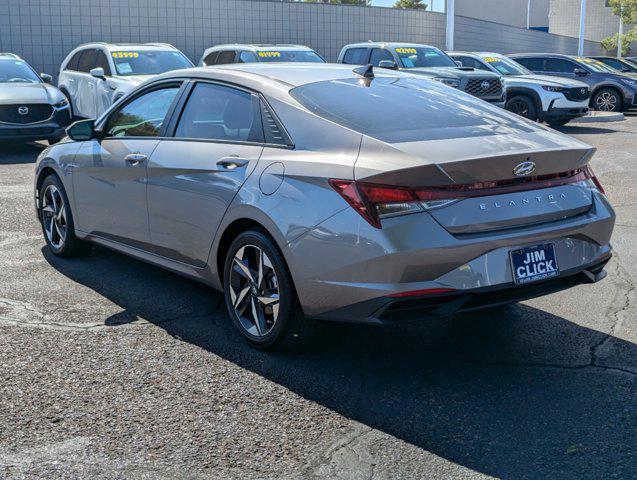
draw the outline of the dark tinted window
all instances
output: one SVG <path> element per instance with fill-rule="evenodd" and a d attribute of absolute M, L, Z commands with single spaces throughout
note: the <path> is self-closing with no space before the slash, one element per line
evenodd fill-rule
<path fill-rule="evenodd" d="M 238 63 L 250 63 L 257 62 L 258 60 L 254 52 L 248 51 L 241 51 L 238 58 Z"/>
<path fill-rule="evenodd" d="M 105 75 L 110 76 L 111 74 L 109 63 L 107 57 L 105 53 L 101 51 L 97 51 L 96 63 L 94 68 L 100 67 L 104 69 Z"/>
<path fill-rule="evenodd" d="M 192 92 L 182 113 L 174 137 L 205 139 L 225 141 L 242 141 L 263 142 L 263 131 L 261 127 L 259 100 L 250 93 L 230 87 L 216 84 L 204 83 L 198 83 Z"/>
<path fill-rule="evenodd" d="M 79 60 L 83 52 L 84 51 L 80 51 L 76 53 L 75 53 L 71 59 L 68 63 L 66 67 L 67 70 L 70 70 L 77 71 L 78 69 Z"/>
<path fill-rule="evenodd" d="M 529 69 L 529 70 L 538 72 L 544 71 L 544 58 L 515 58 L 514 60 Z"/>
<path fill-rule="evenodd" d="M 495 125 L 527 131 L 524 123 L 518 123 L 505 111 L 492 106 L 478 99 L 470 99 L 463 93 L 440 84 L 412 77 L 377 76 L 368 86 L 362 85 L 356 77 L 334 81 L 315 82 L 291 89 L 291 95 L 311 112 L 322 117 L 363 134 L 391 143 L 493 135 Z"/>
<path fill-rule="evenodd" d="M 179 86 L 172 86 L 146 93 L 128 103 L 111 115 L 107 122 L 106 128 L 107 136 L 118 137 L 129 137 L 134 136 L 153 137 L 158 136 L 167 114 L 176 95 L 179 90 Z"/>
<path fill-rule="evenodd" d="M 97 54 L 97 50 L 91 49 L 87 49 L 89 50 L 84 50 L 80 58 L 78 66 L 78 71 L 87 73 L 96 66 Z"/>
<path fill-rule="evenodd" d="M 384 49 L 373 49 L 371 53 L 370 59 L 370 63 L 374 66 L 379 66 L 380 62 L 384 60 L 395 62 L 393 57 L 391 53 Z"/>
<path fill-rule="evenodd" d="M 217 59 L 219 55 L 219 51 L 215 51 L 206 56 L 203 61 L 204 65 L 208 66 L 216 64 Z"/>
<path fill-rule="evenodd" d="M 216 60 L 215 64 L 227 64 L 234 63 L 235 57 L 235 51 L 229 50 L 225 51 L 223 51 L 219 52 L 219 55 Z"/>
<path fill-rule="evenodd" d="M 574 70 L 579 67 L 574 63 L 568 60 L 557 58 L 547 58 L 545 65 L 545 71 L 549 72 L 566 73 L 574 73 Z"/>
<path fill-rule="evenodd" d="M 454 56 L 453 59 L 460 62 L 463 67 L 468 67 L 483 70 L 490 70 L 479 61 L 471 57 L 461 56 Z"/>
<path fill-rule="evenodd" d="M 358 65 L 366 64 L 368 56 L 367 54 L 368 50 L 367 48 L 349 48 L 345 53 L 343 59 L 343 63 L 347 64 L 351 64 Z"/>

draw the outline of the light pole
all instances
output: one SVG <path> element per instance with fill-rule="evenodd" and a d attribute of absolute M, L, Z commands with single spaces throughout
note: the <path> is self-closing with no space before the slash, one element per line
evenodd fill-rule
<path fill-rule="evenodd" d="M 451 52 L 454 48 L 454 42 L 455 12 L 455 0 L 447 0 L 446 25 L 446 49 Z"/>
<path fill-rule="evenodd" d="M 526 26 L 527 30 L 530 29 L 530 20 L 531 4 L 531 0 L 527 0 L 527 24 Z"/>
<path fill-rule="evenodd" d="M 622 18 L 623 12 L 623 1 L 620 5 L 620 11 L 619 28 L 618 41 L 617 58 L 621 58 L 622 54 L 623 46 L 623 16 Z"/>
<path fill-rule="evenodd" d="M 579 41 L 578 48 L 578 54 L 580 57 L 584 56 L 585 29 L 586 5 L 586 0 L 581 0 L 580 17 Z"/>

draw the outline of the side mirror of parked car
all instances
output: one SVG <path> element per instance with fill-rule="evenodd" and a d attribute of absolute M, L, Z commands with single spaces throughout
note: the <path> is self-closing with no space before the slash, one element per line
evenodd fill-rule
<path fill-rule="evenodd" d="M 397 68 L 396 62 L 392 60 L 381 60 L 379 63 L 379 67 L 382 68 L 391 69 L 396 70 Z"/>
<path fill-rule="evenodd" d="M 67 128 L 66 132 L 69 137 L 75 141 L 85 141 L 90 140 L 97 137 L 95 129 L 95 123 L 93 119 L 83 120 L 77 121 Z"/>
<path fill-rule="evenodd" d="M 96 78 L 101 79 L 105 79 L 105 73 L 103 68 L 102 67 L 98 67 L 90 70 L 90 75 Z"/>
<path fill-rule="evenodd" d="M 40 75 L 39 75 L 42 80 L 47 83 L 51 83 L 53 79 L 54 78 L 50 75 L 45 73 L 40 73 Z"/>
<path fill-rule="evenodd" d="M 575 68 L 574 71 L 575 74 L 579 76 L 585 76 L 589 75 L 589 72 L 583 69 L 579 68 Z"/>

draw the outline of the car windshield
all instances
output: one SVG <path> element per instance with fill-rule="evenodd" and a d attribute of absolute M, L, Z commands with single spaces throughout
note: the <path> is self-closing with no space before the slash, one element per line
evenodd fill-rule
<path fill-rule="evenodd" d="M 612 73 L 617 74 L 622 72 L 610 67 L 599 61 L 594 59 L 580 57 L 576 57 L 575 59 L 585 65 L 589 69 L 597 73 Z"/>
<path fill-rule="evenodd" d="M 0 83 L 38 83 L 41 81 L 37 74 L 32 70 L 30 66 L 23 61 L 19 60 L 11 59 L 4 60 L 0 60 Z"/>
<path fill-rule="evenodd" d="M 316 52 L 309 50 L 264 50 L 256 52 L 261 62 L 293 62 L 316 63 L 326 63 Z"/>
<path fill-rule="evenodd" d="M 448 56 L 439 49 L 432 47 L 397 47 L 394 50 L 402 62 L 404 68 L 448 67 L 457 67 L 457 64 Z"/>
<path fill-rule="evenodd" d="M 116 68 L 117 75 L 122 76 L 145 75 L 153 75 L 163 73 L 168 71 L 192 67 L 191 63 L 181 52 L 175 51 L 139 50 L 132 50 L 128 51 L 116 51 L 110 52 Z"/>
<path fill-rule="evenodd" d="M 505 111 L 440 83 L 409 76 L 394 77 L 377 75 L 373 80 L 367 82 L 358 78 L 315 82 L 297 87 L 289 91 L 291 95 L 311 112 L 333 122 L 365 135 L 390 143 L 415 142 L 425 140 L 489 136 L 499 129 L 528 131 L 524 123 L 518 122 Z"/>
<path fill-rule="evenodd" d="M 499 73 L 506 76 L 525 75 L 531 74 L 533 73 L 520 64 L 512 60 L 505 57 L 484 55 L 480 57 L 491 66 L 496 69 Z"/>

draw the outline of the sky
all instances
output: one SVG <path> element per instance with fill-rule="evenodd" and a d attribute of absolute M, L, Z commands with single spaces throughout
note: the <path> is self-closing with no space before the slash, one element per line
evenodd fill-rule
<path fill-rule="evenodd" d="M 444 11 L 444 6 L 445 0 L 423 0 L 423 2 L 429 5 L 428 10 L 439 11 Z M 394 6 L 395 0 L 372 0 L 372 6 L 380 6 L 389 7 Z"/>

